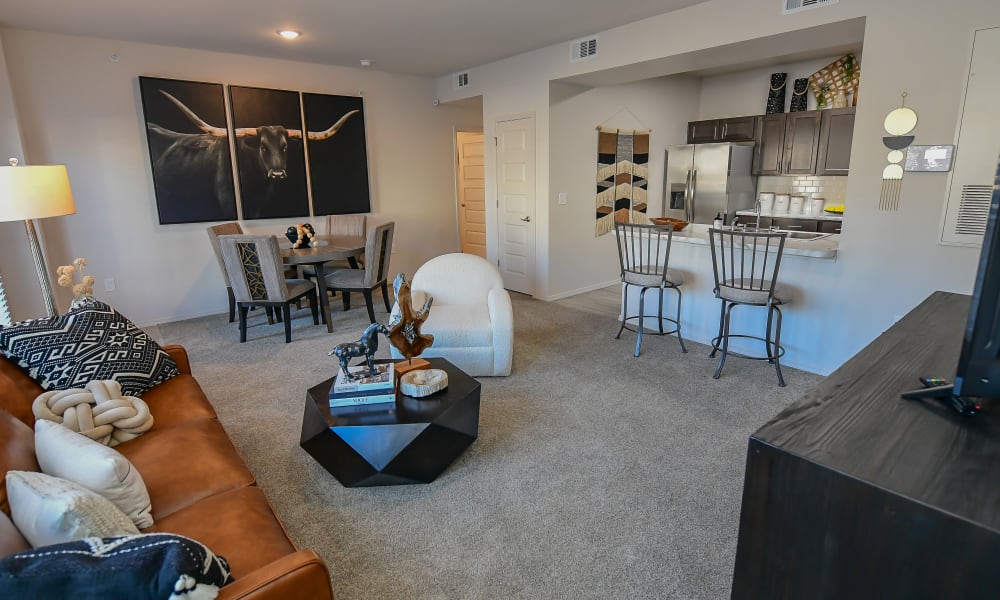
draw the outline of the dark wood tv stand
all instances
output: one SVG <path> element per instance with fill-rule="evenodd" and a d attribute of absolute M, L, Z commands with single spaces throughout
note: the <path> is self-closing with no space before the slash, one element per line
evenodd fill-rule
<path fill-rule="evenodd" d="M 1000 598 L 1000 402 L 985 403 L 985 413 L 964 418 L 940 401 L 903 401 L 899 393 L 919 386 L 919 375 L 953 377 L 969 310 L 969 296 L 936 292 L 797 402 L 760 429 L 750 438 L 732 594 L 732 599 L 953 598 Z"/>

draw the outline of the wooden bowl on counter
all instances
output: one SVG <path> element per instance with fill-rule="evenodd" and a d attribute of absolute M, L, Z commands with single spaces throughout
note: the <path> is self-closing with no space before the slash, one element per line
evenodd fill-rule
<path fill-rule="evenodd" d="M 673 225 L 673 231 L 681 231 L 688 226 L 689 222 L 685 220 L 681 219 L 666 217 L 653 217 L 649 219 L 653 224 L 662 226 L 665 225 Z"/>

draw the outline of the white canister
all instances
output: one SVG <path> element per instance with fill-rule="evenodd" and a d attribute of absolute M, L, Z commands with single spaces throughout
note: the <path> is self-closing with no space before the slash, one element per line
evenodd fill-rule
<path fill-rule="evenodd" d="M 791 214 L 795 214 L 797 215 L 802 214 L 805 202 L 805 197 L 800 195 L 792 195 L 790 199 L 788 212 Z"/>
<path fill-rule="evenodd" d="M 758 197 L 758 199 L 761 213 L 768 213 L 773 210 L 775 195 L 773 192 L 761 192 Z"/>
<path fill-rule="evenodd" d="M 776 214 L 782 214 L 787 213 L 789 209 L 790 199 L 789 194 L 779 193 L 775 194 L 773 210 L 772 212 Z"/>
<path fill-rule="evenodd" d="M 825 198 L 821 197 L 815 197 L 808 200 L 806 206 L 806 213 L 810 216 L 818 216 L 823 213 L 825 206 Z"/>

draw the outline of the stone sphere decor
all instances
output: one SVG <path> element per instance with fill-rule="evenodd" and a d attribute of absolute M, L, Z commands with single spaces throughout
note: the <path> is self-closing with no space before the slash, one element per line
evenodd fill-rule
<path fill-rule="evenodd" d="M 444 389 L 448 386 L 448 375 L 444 370 L 438 369 L 422 369 L 408 372 L 402 375 L 399 383 L 401 392 L 405 395 L 417 398 L 425 397 Z"/>

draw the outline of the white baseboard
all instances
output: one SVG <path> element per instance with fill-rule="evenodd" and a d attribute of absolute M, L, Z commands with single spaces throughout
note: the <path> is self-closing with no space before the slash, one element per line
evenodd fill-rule
<path fill-rule="evenodd" d="M 183 313 L 169 316 L 143 320 L 134 323 L 140 328 L 151 327 L 185 320 L 226 313 L 226 311 L 212 310 L 189 313 Z"/>
<path fill-rule="evenodd" d="M 613 280 L 584 287 L 539 298 L 542 300 L 549 302 L 565 298 L 600 289 L 621 283 L 620 279 Z"/>

